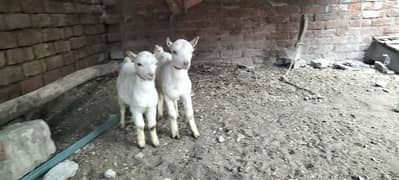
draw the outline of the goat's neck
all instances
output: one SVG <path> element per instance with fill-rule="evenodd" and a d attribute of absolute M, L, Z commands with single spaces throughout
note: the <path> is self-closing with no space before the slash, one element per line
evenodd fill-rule
<path fill-rule="evenodd" d="M 169 67 L 170 73 L 171 71 L 171 77 L 172 75 L 173 79 L 178 80 L 183 79 L 187 79 L 188 77 L 188 70 L 186 69 L 177 69 L 172 65 L 170 63 Z"/>
<path fill-rule="evenodd" d="M 155 86 L 155 85 L 154 81 L 146 80 L 142 79 L 141 77 L 136 74 L 135 77 L 135 81 L 136 87 L 140 87 L 144 88 L 151 87 Z"/>

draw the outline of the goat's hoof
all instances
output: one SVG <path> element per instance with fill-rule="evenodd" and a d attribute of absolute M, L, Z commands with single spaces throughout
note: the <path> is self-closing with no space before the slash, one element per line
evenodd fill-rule
<path fill-rule="evenodd" d="M 153 142 L 153 146 L 156 147 L 157 147 L 161 144 L 158 142 Z"/>
<path fill-rule="evenodd" d="M 138 147 L 142 149 L 145 148 L 145 143 L 140 143 L 139 141 L 138 146 Z"/>
<path fill-rule="evenodd" d="M 176 139 L 180 139 L 180 134 L 176 133 L 178 134 L 172 135 L 172 138 Z"/>
<path fill-rule="evenodd" d="M 193 136 L 194 138 L 198 139 L 200 135 L 199 133 L 194 133 Z"/>

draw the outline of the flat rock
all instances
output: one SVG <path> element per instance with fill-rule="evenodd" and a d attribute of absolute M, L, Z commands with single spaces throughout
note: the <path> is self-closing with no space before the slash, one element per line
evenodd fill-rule
<path fill-rule="evenodd" d="M 382 62 L 376 61 L 374 65 L 374 68 L 382 73 L 388 73 L 389 70 Z"/>
<path fill-rule="evenodd" d="M 376 87 L 382 87 L 383 88 L 387 86 L 387 82 L 385 81 L 379 80 L 381 81 L 376 81 L 375 84 Z"/>
<path fill-rule="evenodd" d="M 71 177 L 75 176 L 76 173 L 79 168 L 79 166 L 76 162 L 68 160 L 65 160 L 65 161 L 58 164 L 54 167 L 48 172 L 45 175 L 43 179 L 44 180 L 66 180 Z"/>
<path fill-rule="evenodd" d="M 45 121 L 41 120 L 34 120 L 25 122 L 13 124 L 5 127 L 0 131 L 0 140 L 3 145 L 3 159 L 5 160 L 0 161 L 0 176 L 5 179 L 18 179 L 48 159 L 56 150 L 55 144 L 51 138 L 51 133 L 49 128 Z"/>
<path fill-rule="evenodd" d="M 323 59 L 315 59 L 317 60 L 313 60 L 310 62 L 310 66 L 311 66 L 315 68 L 321 69 L 323 68 L 327 68 L 330 64 L 331 63 L 327 60 Z"/>
<path fill-rule="evenodd" d="M 115 178 L 116 176 L 116 172 L 112 169 L 107 169 L 104 174 L 104 178 L 105 177 L 109 179 Z"/>

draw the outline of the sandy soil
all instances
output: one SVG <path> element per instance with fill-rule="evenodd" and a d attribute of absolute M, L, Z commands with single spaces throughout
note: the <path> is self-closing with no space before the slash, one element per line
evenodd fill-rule
<path fill-rule="evenodd" d="M 170 138 L 169 122 L 163 120 L 158 122 L 161 146 L 157 148 L 152 147 L 149 142 L 145 149 L 139 149 L 136 145 L 134 128 L 131 123 L 126 129 L 116 128 L 110 130 L 69 158 L 80 164 L 80 168 L 74 179 L 104 179 L 104 173 L 108 168 L 117 171 L 117 179 L 201 179 L 363 179 L 399 179 L 399 114 L 393 111 L 399 100 L 399 75 L 383 75 L 370 68 L 364 68 L 358 71 L 345 70 L 303 68 L 294 70 L 290 75 L 290 80 L 300 86 L 316 92 L 320 97 L 312 96 L 307 92 L 286 84 L 278 80 L 279 76 L 284 73 L 285 69 L 271 66 L 255 68 L 255 70 L 241 69 L 230 65 L 196 65 L 191 70 L 194 93 L 193 100 L 196 120 L 202 136 L 197 140 L 192 137 L 187 124 L 179 117 L 180 129 L 182 138 L 178 140 Z M 105 120 L 109 114 L 118 113 L 115 85 L 115 77 L 106 77 L 91 82 L 68 93 L 50 106 L 48 118 L 58 149 L 64 148 L 92 130 L 96 126 Z M 388 84 L 383 88 L 374 86 L 376 81 L 382 81 Z M 217 142 L 221 136 L 224 142 Z"/>

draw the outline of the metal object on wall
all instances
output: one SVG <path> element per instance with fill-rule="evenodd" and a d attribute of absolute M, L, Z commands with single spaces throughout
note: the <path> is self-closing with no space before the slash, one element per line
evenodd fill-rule
<path fill-rule="evenodd" d="M 379 61 L 383 63 L 387 63 L 387 67 L 397 73 L 399 73 L 399 36 L 382 36 L 380 37 L 374 37 L 371 45 L 366 54 L 365 61 L 366 63 L 370 63 L 374 61 Z"/>

